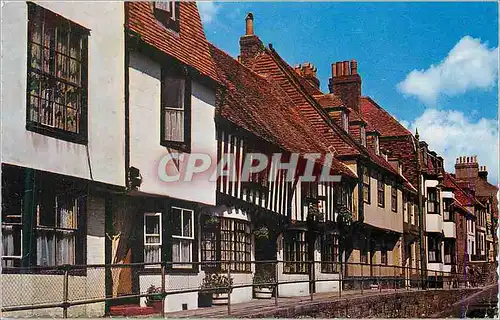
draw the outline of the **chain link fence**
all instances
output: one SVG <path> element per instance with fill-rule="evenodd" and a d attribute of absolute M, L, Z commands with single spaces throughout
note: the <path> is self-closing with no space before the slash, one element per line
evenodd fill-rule
<path fill-rule="evenodd" d="M 144 263 L 97 265 L 21 268 L 4 268 L 2 278 L 2 312 L 9 316 L 91 317 L 102 316 L 109 306 L 124 304 L 156 305 L 158 312 L 163 315 L 171 299 L 177 295 L 191 293 L 199 294 L 198 305 L 203 306 L 204 302 L 203 298 L 211 299 L 211 303 L 227 305 L 227 313 L 231 314 L 231 305 L 255 299 L 270 300 L 270 304 L 279 305 L 279 300 L 283 297 L 302 297 L 313 301 L 315 295 L 325 293 L 332 297 L 353 294 L 362 294 L 367 291 L 400 290 L 447 289 L 471 286 L 466 274 L 427 270 L 423 274 L 419 269 L 389 265 L 308 261 L 256 261 L 246 262 L 212 261 L 208 263 L 195 262 L 188 264 L 167 262 L 161 263 Z"/>

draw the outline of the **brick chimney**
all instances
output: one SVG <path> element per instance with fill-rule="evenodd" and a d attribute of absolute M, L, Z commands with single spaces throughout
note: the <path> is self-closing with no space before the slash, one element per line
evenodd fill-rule
<path fill-rule="evenodd" d="M 361 78 L 357 70 L 357 62 L 353 59 L 351 62 L 347 61 L 332 63 L 332 77 L 329 81 L 329 86 L 330 92 L 335 94 L 340 97 L 346 106 L 355 110 L 361 114 L 359 106 L 359 102 L 361 95 Z"/>
<path fill-rule="evenodd" d="M 485 166 L 481 166 L 480 165 L 478 174 L 481 179 L 485 181 L 487 181 L 487 178 L 488 174 L 487 167 Z"/>
<path fill-rule="evenodd" d="M 459 180 L 465 180 L 474 179 L 479 176 L 479 168 L 477 160 L 477 156 L 462 156 L 456 159 L 455 170 L 456 178 Z"/>
<path fill-rule="evenodd" d="M 254 26 L 253 22 L 254 18 L 252 13 L 248 13 L 245 19 L 246 23 L 246 30 L 245 35 L 240 38 L 240 55 L 238 58 L 239 62 L 243 64 L 248 66 L 252 61 L 259 53 L 263 51 L 264 47 L 262 41 L 254 33 L 253 26 Z"/>
<path fill-rule="evenodd" d="M 298 65 L 299 66 L 294 67 L 295 72 L 310 82 L 315 88 L 319 89 L 320 85 L 320 82 L 317 77 L 317 70 L 315 66 L 308 62 L 306 62 L 306 63 Z"/>

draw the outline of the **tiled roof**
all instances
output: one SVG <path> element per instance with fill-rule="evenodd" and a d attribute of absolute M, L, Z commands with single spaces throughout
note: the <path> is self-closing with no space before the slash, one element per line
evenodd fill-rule
<path fill-rule="evenodd" d="M 336 124 L 332 121 L 326 122 L 328 117 L 323 109 L 304 89 L 297 78 L 297 74 L 289 64 L 281 58 L 275 50 L 266 48 L 264 52 L 257 56 L 252 65 L 252 69 L 260 73 L 269 75 L 275 79 L 291 99 L 302 114 L 305 117 L 311 122 L 318 132 L 322 133 L 323 138 L 326 144 L 332 146 L 337 151 L 338 155 L 362 155 L 369 158 L 378 166 L 395 175 L 400 176 L 398 172 L 381 156 L 363 146 Z"/>
<path fill-rule="evenodd" d="M 298 111 L 288 106 L 294 103 L 278 85 L 269 79 L 258 75 L 213 45 L 209 45 L 212 56 L 218 71 L 218 75 L 225 88 L 218 89 L 216 105 L 218 115 L 234 124 L 279 147 L 290 152 L 303 153 L 315 153 L 328 154 L 328 148 L 323 144 L 321 139 L 317 139 L 317 133 L 301 116 Z M 348 176 L 357 177 L 350 169 L 335 158 L 332 166 L 338 173 Z"/>
<path fill-rule="evenodd" d="M 412 135 L 410 131 L 407 129 L 398 121 L 369 97 L 361 97 L 360 102 L 360 107 L 361 113 L 364 119 L 369 122 L 372 126 L 378 130 L 383 137 L 396 136 L 401 136 Z"/>
<path fill-rule="evenodd" d="M 454 194 L 455 196 L 455 200 L 459 202 L 462 206 L 466 207 L 468 206 L 472 206 L 476 204 L 483 206 L 485 205 L 479 201 L 474 195 L 466 191 L 462 188 L 462 184 L 454 178 L 451 174 L 446 172 L 444 175 L 443 184 L 445 188 L 453 189 Z"/>
<path fill-rule="evenodd" d="M 340 98 L 336 95 L 331 93 L 329 94 L 325 94 L 319 93 L 321 94 L 316 94 L 312 95 L 315 100 L 324 108 L 335 107 L 339 107 L 344 105 L 344 104 Z"/>
<path fill-rule="evenodd" d="M 125 2 L 125 8 L 128 18 L 125 24 L 129 30 L 139 35 L 141 40 L 146 43 L 167 54 L 185 64 L 194 68 L 202 74 L 218 82 L 216 70 L 210 54 L 197 7 L 195 2 L 180 1 L 179 22 L 180 29 L 178 34 L 175 32 L 166 28 L 163 24 L 156 19 L 153 13 L 152 2 Z"/>

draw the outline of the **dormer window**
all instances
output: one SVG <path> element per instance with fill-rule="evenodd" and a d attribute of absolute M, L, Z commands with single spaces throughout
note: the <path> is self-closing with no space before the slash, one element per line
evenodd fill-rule
<path fill-rule="evenodd" d="M 348 131 L 348 116 L 346 112 L 342 112 L 342 121 L 343 127 L 345 131 Z"/>
<path fill-rule="evenodd" d="M 366 147 L 366 134 L 365 127 L 363 126 L 360 127 L 360 132 L 361 144 Z"/>
<path fill-rule="evenodd" d="M 165 27 L 174 31 L 179 32 L 179 14 L 180 10 L 179 1 L 170 1 L 155 1 L 153 4 L 154 14 L 157 20 L 161 22 Z"/>
<path fill-rule="evenodd" d="M 378 136 L 375 135 L 374 138 L 374 149 L 376 154 L 379 155 L 380 155 L 379 139 Z"/>

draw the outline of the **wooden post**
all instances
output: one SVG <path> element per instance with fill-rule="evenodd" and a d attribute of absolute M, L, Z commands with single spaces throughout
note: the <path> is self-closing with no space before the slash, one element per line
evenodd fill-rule
<path fill-rule="evenodd" d="M 313 301 L 313 289 L 315 281 L 315 269 L 314 271 L 315 266 L 314 259 L 313 261 L 309 261 L 310 273 L 309 292 L 310 290 L 310 300 Z"/>
<path fill-rule="evenodd" d="M 275 266 L 275 305 L 277 308 L 278 304 L 278 285 L 279 281 L 278 279 L 279 273 L 278 269 L 279 265 L 279 261 L 277 260 L 276 259 Z"/>
<path fill-rule="evenodd" d="M 228 315 L 231 315 L 231 293 L 232 289 L 231 278 L 231 259 L 230 262 L 228 266 L 228 270 L 227 274 L 229 283 L 228 292 L 228 300 L 227 309 Z"/>
<path fill-rule="evenodd" d="M 165 314 L 165 308 L 166 290 L 165 269 L 165 266 L 166 262 L 162 262 L 161 267 L 161 286 L 162 294 L 161 309 L 161 317 L 164 318 Z"/>
<path fill-rule="evenodd" d="M 361 294 L 363 294 L 363 286 L 364 282 L 363 273 L 364 265 L 365 264 L 361 263 Z"/>
<path fill-rule="evenodd" d="M 67 304 L 68 302 L 68 294 L 69 278 L 69 267 L 67 264 L 65 267 L 64 265 L 64 270 L 63 289 L 63 318 L 67 318 L 67 314 L 68 308 Z"/>

